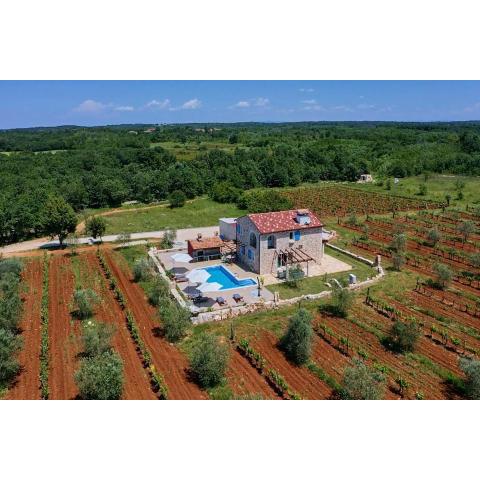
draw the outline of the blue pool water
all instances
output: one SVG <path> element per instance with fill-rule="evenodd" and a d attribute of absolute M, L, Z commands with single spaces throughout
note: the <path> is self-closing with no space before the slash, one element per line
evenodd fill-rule
<path fill-rule="evenodd" d="M 226 290 L 230 289 L 246 287 L 258 284 L 253 278 L 240 279 L 236 278 L 227 268 L 222 265 L 213 266 L 202 268 L 202 270 L 206 270 L 210 275 L 206 283 L 211 283 L 216 282 L 222 285 L 221 290 Z"/>

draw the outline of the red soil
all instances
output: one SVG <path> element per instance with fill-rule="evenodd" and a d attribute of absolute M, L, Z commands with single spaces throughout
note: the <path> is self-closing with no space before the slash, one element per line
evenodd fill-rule
<path fill-rule="evenodd" d="M 19 326 L 23 341 L 23 346 L 18 356 L 18 359 L 21 366 L 21 371 L 15 382 L 9 390 L 6 396 L 7 399 L 28 400 L 40 399 L 39 377 L 40 367 L 40 344 L 41 334 L 40 330 L 41 326 L 40 311 L 42 295 L 42 261 L 34 260 L 26 263 L 22 275 L 22 285 L 28 285 L 28 290 L 24 295 L 23 302 L 23 315 Z"/>
<path fill-rule="evenodd" d="M 49 281 L 49 334 L 50 344 L 49 399 L 73 399 L 77 397 L 78 391 L 74 379 L 74 374 L 78 366 L 78 355 L 81 349 L 79 340 L 80 330 L 79 322 L 74 321 L 71 316 L 71 304 L 74 287 L 74 280 L 69 257 L 63 255 L 59 256 L 52 256 L 50 260 Z"/>
<path fill-rule="evenodd" d="M 298 367 L 292 364 L 286 359 L 284 355 L 277 347 L 278 339 L 270 332 L 264 331 L 260 338 L 252 342 L 254 347 L 267 361 L 269 366 L 277 371 L 283 376 L 290 387 L 303 398 L 308 399 L 326 399 L 331 397 L 332 393 L 331 388 L 315 376 L 305 367 Z"/>
<path fill-rule="evenodd" d="M 113 349 L 119 354 L 123 361 L 124 371 L 123 399 L 132 400 L 157 399 L 151 388 L 149 378 L 142 364 L 134 343 L 128 330 L 126 325 L 125 312 L 122 311 L 119 305 L 106 285 L 104 277 L 96 255 L 92 252 L 84 255 L 86 261 L 82 263 L 82 270 L 87 273 L 89 280 L 92 280 L 91 285 L 84 285 L 96 290 L 102 300 L 97 307 L 95 313 L 95 317 L 100 321 L 115 325 L 116 332 L 112 340 Z M 100 285 L 94 281 L 96 272 L 103 280 Z"/>
<path fill-rule="evenodd" d="M 275 393 L 266 380 L 249 362 L 246 358 L 241 355 L 237 350 L 232 348 L 230 351 L 230 355 L 229 368 L 227 374 L 228 382 L 234 393 L 238 396 L 252 394 L 259 394 L 262 398 L 271 399 L 279 399 L 280 397 Z"/>
<path fill-rule="evenodd" d="M 149 304 L 141 287 L 132 280 L 131 274 L 119 255 L 106 250 L 105 254 L 110 268 L 117 280 L 119 287 L 126 299 L 128 308 L 132 311 L 143 339 L 152 356 L 156 369 L 163 375 L 168 388 L 169 399 L 205 399 L 206 395 L 199 387 L 188 378 L 188 359 L 177 348 L 166 341 L 159 333 L 159 323 L 156 310 Z M 118 266 L 117 261 L 123 263 L 123 269 Z"/>

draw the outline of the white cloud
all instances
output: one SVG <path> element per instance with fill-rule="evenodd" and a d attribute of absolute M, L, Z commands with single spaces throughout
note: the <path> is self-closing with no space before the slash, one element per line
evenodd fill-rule
<path fill-rule="evenodd" d="M 314 99 L 310 99 L 306 100 L 303 100 L 301 103 L 309 105 L 313 105 L 317 104 L 317 101 Z"/>
<path fill-rule="evenodd" d="M 351 107 L 344 105 L 340 105 L 332 107 L 332 110 L 336 111 L 353 112 L 353 110 Z"/>
<path fill-rule="evenodd" d="M 159 109 L 163 109 L 167 108 L 170 104 L 170 100 L 168 99 L 163 100 L 159 101 L 154 99 L 155 100 L 152 100 L 146 104 L 146 108 Z"/>
<path fill-rule="evenodd" d="M 110 106 L 90 99 L 84 101 L 73 110 L 79 113 L 88 113 L 93 114 L 100 113 Z"/>
<path fill-rule="evenodd" d="M 311 93 L 315 91 L 313 88 L 300 88 L 299 90 L 300 92 Z"/>
<path fill-rule="evenodd" d="M 308 111 L 327 111 L 327 109 L 321 105 L 316 103 L 310 103 L 303 107 L 303 110 Z"/>
<path fill-rule="evenodd" d="M 250 102 L 248 101 L 238 101 L 234 106 L 234 107 L 239 108 L 248 108 L 250 106 Z"/>
<path fill-rule="evenodd" d="M 268 98 L 260 97 L 259 97 L 254 101 L 254 105 L 260 107 L 264 107 L 268 105 L 269 105 L 270 102 Z"/>
<path fill-rule="evenodd" d="M 180 109 L 185 110 L 191 110 L 200 108 L 202 104 L 202 102 L 196 98 L 189 100 L 184 103 L 183 104 L 180 108 Z"/>
<path fill-rule="evenodd" d="M 118 106 L 114 108 L 115 111 L 126 112 L 130 112 L 135 110 L 133 106 Z"/>

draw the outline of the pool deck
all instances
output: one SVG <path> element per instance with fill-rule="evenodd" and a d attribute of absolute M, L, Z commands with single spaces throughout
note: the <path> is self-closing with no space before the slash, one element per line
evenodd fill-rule
<path fill-rule="evenodd" d="M 196 306 L 200 307 L 210 307 L 214 309 L 226 308 L 246 304 L 257 303 L 262 299 L 266 301 L 273 300 L 273 294 L 265 288 L 261 288 L 261 298 L 258 297 L 258 289 L 255 285 L 212 292 L 205 293 L 202 295 L 208 299 Z M 186 250 L 177 252 L 160 252 L 156 255 L 164 266 L 166 270 L 172 270 L 177 274 L 185 274 L 192 270 L 211 266 L 222 265 L 228 269 L 236 278 L 240 279 L 251 278 L 257 280 L 257 275 L 250 271 L 244 269 L 237 264 L 233 263 L 229 264 L 222 263 L 221 260 L 216 260 L 200 262 L 183 263 L 175 262 L 170 258 L 173 253 L 187 253 Z M 179 282 L 176 286 L 186 295 L 195 292 L 196 284 L 188 282 Z M 226 305 L 220 306 L 215 300 L 220 296 L 226 300 Z M 233 299 L 233 295 L 237 293 L 243 296 L 243 301 L 237 302 Z"/>

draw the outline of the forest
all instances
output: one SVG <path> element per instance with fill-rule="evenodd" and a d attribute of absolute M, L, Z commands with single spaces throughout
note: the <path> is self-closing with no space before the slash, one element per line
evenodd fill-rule
<path fill-rule="evenodd" d="M 361 173 L 372 173 L 380 177 L 406 177 L 427 172 L 472 175 L 480 175 L 480 122 L 421 123 L 359 122 L 309 122 L 284 124 L 247 123 L 231 124 L 133 125 L 95 127 L 64 126 L 60 127 L 5 130 L 0 132 L 0 243 L 8 243 L 44 233 L 44 210 L 50 197 L 62 197 L 77 213 L 86 208 L 115 207 L 128 200 L 149 202 L 167 199 L 174 192 L 181 191 L 188 198 L 208 193 L 216 201 L 236 201 L 240 192 L 259 187 L 284 187 L 325 180 L 355 181 Z M 194 151 L 193 158 L 185 159 L 178 152 L 187 147 Z"/>

